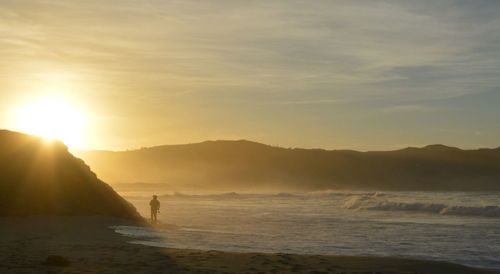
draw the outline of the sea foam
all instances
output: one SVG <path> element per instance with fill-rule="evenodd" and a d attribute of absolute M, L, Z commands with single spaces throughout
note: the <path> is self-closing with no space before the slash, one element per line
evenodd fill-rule
<path fill-rule="evenodd" d="M 491 205 L 485 206 L 471 206 L 451 205 L 439 203 L 407 202 L 392 201 L 384 198 L 380 198 L 380 195 L 375 194 L 373 195 L 354 195 L 346 199 L 342 207 L 346 209 L 361 210 L 399 211 L 405 211 L 427 213 L 446 215 L 474 216 L 485 217 L 500 217 L 500 207 Z"/>

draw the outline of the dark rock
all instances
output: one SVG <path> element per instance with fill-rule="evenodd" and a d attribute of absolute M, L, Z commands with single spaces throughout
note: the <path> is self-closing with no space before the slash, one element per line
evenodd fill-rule
<path fill-rule="evenodd" d="M 74 157 L 63 143 L 57 141 L 49 142 L 39 138 L 24 134 L 4 130 L 0 130 L 0 216 L 58 215 L 85 216 L 96 215 L 111 216 L 143 221 L 133 206 L 121 197 L 108 185 L 99 179 L 82 160 Z"/>

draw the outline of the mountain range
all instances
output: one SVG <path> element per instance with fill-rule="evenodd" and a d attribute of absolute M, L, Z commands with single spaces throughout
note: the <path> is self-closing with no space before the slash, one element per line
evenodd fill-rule
<path fill-rule="evenodd" d="M 500 191 L 500 148 L 467 150 L 441 145 L 431 145 L 419 148 L 412 147 L 391 151 L 360 152 L 351 150 L 335 150 L 288 148 L 277 147 L 244 140 L 236 141 L 208 141 L 200 143 L 180 145 L 169 145 L 118 152 L 106 151 L 81 151 L 76 153 L 84 160 L 105 180 L 113 184 L 153 185 L 157 187 L 177 191 L 286 191 L 290 190 L 307 191 L 334 189 L 375 190 L 467 191 Z"/>

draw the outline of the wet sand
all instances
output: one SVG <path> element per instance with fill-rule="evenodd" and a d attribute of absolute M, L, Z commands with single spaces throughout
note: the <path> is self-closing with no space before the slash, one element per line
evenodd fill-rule
<path fill-rule="evenodd" d="M 246 253 L 173 249 L 142 246 L 128 243 L 128 239 L 116 233 L 109 227 L 119 225 L 136 225 L 123 220 L 105 217 L 30 217 L 26 218 L 0 218 L 0 273 L 181 273 L 334 273 L 392 273 L 465 274 L 500 273 L 500 270 L 488 270 L 476 269 L 449 263 L 384 257 L 360 257 L 278 254 Z M 47 261 L 47 256 L 61 256 L 63 261 Z"/>

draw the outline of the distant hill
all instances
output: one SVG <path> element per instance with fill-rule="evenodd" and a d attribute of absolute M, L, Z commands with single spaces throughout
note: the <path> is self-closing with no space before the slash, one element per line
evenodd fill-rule
<path fill-rule="evenodd" d="M 103 178 L 112 183 L 152 183 L 164 185 L 175 191 L 190 190 L 246 190 L 250 191 L 267 190 L 314 190 L 337 189 L 401 190 L 452 190 L 463 191 L 500 190 L 500 149 L 489 149 L 467 150 L 441 145 L 432 145 L 421 148 L 407 148 L 395 151 L 373 152 L 360 152 L 348 150 L 294 149 L 275 147 L 242 140 L 240 141 L 210 141 L 194 144 L 161 146 L 121 152 L 97 151 L 80 152 L 79 155 Z"/>
<path fill-rule="evenodd" d="M 111 187 L 99 180 L 96 176 L 84 162 L 70 154 L 65 145 L 59 142 L 46 142 L 39 138 L 5 130 L 0 130 L 0 216 L 53 215 L 102 215 L 141 220 L 140 216 L 132 205 L 119 196 Z"/>

